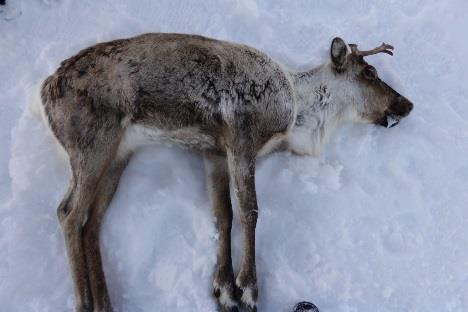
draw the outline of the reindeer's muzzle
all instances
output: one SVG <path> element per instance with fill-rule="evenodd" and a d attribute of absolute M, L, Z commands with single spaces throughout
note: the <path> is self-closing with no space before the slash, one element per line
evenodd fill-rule
<path fill-rule="evenodd" d="M 387 114 L 382 118 L 378 121 L 378 124 L 384 127 L 389 128 L 396 126 L 399 123 L 400 119 L 397 115 L 389 113 L 390 114 Z"/>
<path fill-rule="evenodd" d="M 393 127 L 397 125 L 401 119 L 409 115 L 414 106 L 409 100 L 402 96 L 399 96 L 395 101 L 389 108 L 385 113 L 385 116 L 380 119 L 377 123 L 378 124 L 387 128 Z"/>

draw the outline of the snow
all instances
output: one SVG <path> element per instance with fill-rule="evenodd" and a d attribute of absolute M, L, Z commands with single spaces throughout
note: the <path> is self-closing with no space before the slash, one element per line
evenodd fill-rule
<path fill-rule="evenodd" d="M 371 48 L 384 41 L 395 46 L 395 56 L 382 55 L 369 57 L 382 78 L 414 102 L 415 110 L 397 126 L 390 129 L 368 125 L 356 125 L 343 127 L 317 159 L 280 153 L 259 161 L 256 180 L 260 212 L 257 230 L 257 261 L 260 311 L 289 311 L 299 300 L 313 301 L 323 312 L 380 311 L 466 311 L 468 304 L 468 87 L 467 1 L 462 0 L 324 1 L 250 0 L 228 1 L 148 1 L 7 0 L 7 5 L 0 8 L 0 250 L 0 306 L 2 311 L 72 311 L 74 302 L 72 287 L 63 241 L 55 210 L 67 187 L 70 171 L 44 126 L 26 109 L 37 83 L 56 69 L 60 61 L 93 43 L 153 31 L 193 33 L 249 44 L 264 51 L 290 68 L 306 68 L 327 61 L 330 40 L 337 35 L 364 48 Z M 124 174 L 103 226 L 102 243 L 105 271 L 115 311 L 216 311 L 216 305 L 211 295 L 212 275 L 215 262 L 216 232 L 205 186 L 203 163 L 198 156 L 174 147 L 157 146 L 144 149 L 134 157 Z M 233 234 L 234 265 L 237 272 L 241 248 L 239 221 L 236 213 Z"/>

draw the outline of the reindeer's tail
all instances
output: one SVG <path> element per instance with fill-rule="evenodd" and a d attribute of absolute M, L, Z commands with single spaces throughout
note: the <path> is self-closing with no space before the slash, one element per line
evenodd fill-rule
<path fill-rule="evenodd" d="M 31 96 L 29 106 L 28 104 L 28 109 L 31 114 L 37 118 L 40 118 L 48 127 L 48 121 L 45 112 L 41 97 L 41 95 L 42 83 L 38 83 L 37 85 L 32 88 Z"/>
<path fill-rule="evenodd" d="M 51 127 L 45 108 L 44 104 L 45 104 L 41 94 L 45 84 L 48 82 L 46 80 L 45 82 L 39 83 L 35 86 L 31 88 L 31 93 L 30 102 L 27 108 L 32 116 L 36 117 L 36 118 L 41 120 L 41 122 L 47 127 L 49 133 L 54 139 L 57 144 L 60 156 L 65 156 L 66 153 L 63 147 L 57 139 Z"/>

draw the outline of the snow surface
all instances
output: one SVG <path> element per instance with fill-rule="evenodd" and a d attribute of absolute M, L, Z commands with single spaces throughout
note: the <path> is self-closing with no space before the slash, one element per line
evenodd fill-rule
<path fill-rule="evenodd" d="M 336 35 L 369 49 L 383 41 L 395 45 L 395 56 L 380 55 L 369 58 L 384 79 L 414 102 L 416 110 L 396 127 L 388 129 L 367 125 L 350 126 L 340 130 L 320 158 L 315 159 L 280 153 L 258 162 L 257 183 L 260 211 L 257 246 L 260 311 L 289 311 L 297 301 L 313 301 L 323 311 L 468 311 L 468 44 L 466 40 L 468 4 L 465 0 L 440 1 L 404 0 L 351 1 L 261 0 L 217 1 L 41 0 L 7 0 L 7 6 L 0 8 L 0 288 L 0 311 L 72 311 L 74 300 L 64 245 L 55 210 L 65 191 L 70 173 L 66 161 L 58 156 L 56 148 L 45 127 L 26 110 L 33 86 L 57 68 L 59 62 L 87 46 L 100 41 L 157 31 L 192 33 L 246 43 L 265 51 L 291 68 L 306 68 L 327 61 L 330 40 Z M 117 194 L 106 217 L 102 235 L 103 258 L 112 301 L 116 311 L 216 311 L 211 294 L 212 275 L 215 262 L 216 233 L 210 206 L 204 187 L 203 163 L 199 157 L 174 147 L 153 147 L 142 150 L 131 162 L 123 177 Z M 236 216 L 233 233 L 235 268 L 239 268 L 240 238 L 239 220 Z"/>

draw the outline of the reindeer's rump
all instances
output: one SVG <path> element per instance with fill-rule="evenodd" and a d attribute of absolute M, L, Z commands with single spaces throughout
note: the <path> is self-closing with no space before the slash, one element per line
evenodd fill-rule
<path fill-rule="evenodd" d="M 273 133 L 283 131 L 289 126 L 293 118 L 293 98 L 289 79 L 280 66 L 263 53 L 247 46 L 191 35 L 154 33 L 98 44 L 84 50 L 63 62 L 55 74 L 45 80 L 42 91 L 42 98 L 47 110 L 48 105 L 63 105 L 59 102 L 74 102 L 78 107 L 88 106 L 98 110 L 102 107 L 106 111 L 110 110 L 123 117 L 128 117 L 133 122 L 167 130 L 196 126 L 202 130 L 217 132 L 226 119 L 235 118 L 236 112 L 242 111 L 254 118 L 257 126 L 265 131 Z"/>

